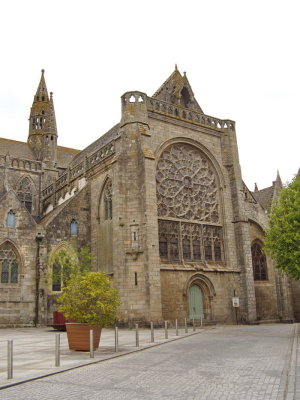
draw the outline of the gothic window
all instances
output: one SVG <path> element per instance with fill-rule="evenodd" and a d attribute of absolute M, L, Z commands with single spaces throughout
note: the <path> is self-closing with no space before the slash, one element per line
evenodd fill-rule
<path fill-rule="evenodd" d="M 201 260 L 201 253 L 200 240 L 196 239 L 194 239 L 193 242 L 193 259 L 196 261 Z"/>
<path fill-rule="evenodd" d="M 160 218 L 168 217 L 219 223 L 219 210 L 216 177 L 207 159 L 203 156 L 199 150 L 192 146 L 187 144 L 174 144 L 163 152 L 159 160 L 156 178 L 157 184 L 157 192 L 158 214 Z"/>
<path fill-rule="evenodd" d="M 17 189 L 17 193 L 18 197 L 21 202 L 31 214 L 32 208 L 32 194 L 31 185 L 29 180 L 26 176 L 25 178 L 21 180 Z"/>
<path fill-rule="evenodd" d="M 212 243 L 211 232 L 210 227 L 206 226 L 205 225 L 204 230 L 204 252 L 205 260 L 207 260 L 209 261 L 213 259 L 212 256 Z"/>
<path fill-rule="evenodd" d="M 179 236 L 178 225 L 176 222 L 168 221 L 159 221 L 159 249 L 161 258 L 166 258 L 172 260 L 179 260 Z"/>
<path fill-rule="evenodd" d="M 11 210 L 10 210 L 7 215 L 7 221 L 6 219 L 7 227 L 15 227 L 15 215 L 13 211 Z"/>
<path fill-rule="evenodd" d="M 52 267 L 52 291 L 61 291 L 62 281 L 62 267 L 59 265 L 54 264 Z"/>
<path fill-rule="evenodd" d="M 252 261 L 254 280 L 267 280 L 267 270 L 266 257 L 262 250 L 262 246 L 259 243 L 255 242 L 251 247 Z"/>
<path fill-rule="evenodd" d="M 1 279 L 1 283 L 18 283 L 19 265 L 19 259 L 13 247 L 9 242 L 6 242 L 0 246 L 0 267 Z"/>
<path fill-rule="evenodd" d="M 67 250 L 63 248 L 53 254 L 51 257 L 52 279 L 52 291 L 61 291 L 66 284 L 66 283 L 70 278 L 71 273 L 74 265 L 74 256 Z"/>
<path fill-rule="evenodd" d="M 206 157 L 196 148 L 188 144 L 179 143 L 171 146 L 163 152 L 158 162 L 156 178 L 157 186 L 157 200 L 159 224 L 159 243 L 160 257 L 169 260 L 178 260 L 219 262 L 223 261 L 222 246 L 222 228 L 220 224 L 219 198 L 216 175 Z"/>
<path fill-rule="evenodd" d="M 169 243 L 169 258 L 172 260 L 179 260 L 179 252 L 178 239 L 176 236 L 172 236 Z"/>
<path fill-rule="evenodd" d="M 77 236 L 78 232 L 78 224 L 76 220 L 74 219 L 73 219 L 70 224 L 70 232 L 71 236 Z"/>
<path fill-rule="evenodd" d="M 214 229 L 213 227 L 213 243 L 214 257 L 215 261 L 221 261 L 222 259 L 221 240 L 221 233 L 219 229 L 215 227 Z"/>
<path fill-rule="evenodd" d="M 110 179 L 106 184 L 104 190 L 104 204 L 105 220 L 111 220 L 112 218 L 112 183 Z"/>
<path fill-rule="evenodd" d="M 161 234 L 159 238 L 159 249 L 160 257 L 164 258 L 168 258 L 168 253 L 167 249 L 168 249 L 167 241 L 167 237 L 163 234 Z"/>
<path fill-rule="evenodd" d="M 183 255 L 183 259 L 188 260 L 192 259 L 191 258 L 190 240 L 189 238 L 188 238 L 183 238 L 182 243 Z"/>

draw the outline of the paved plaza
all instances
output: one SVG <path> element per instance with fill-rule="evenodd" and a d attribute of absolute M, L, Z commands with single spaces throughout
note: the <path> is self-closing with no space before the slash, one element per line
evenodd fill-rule
<path fill-rule="evenodd" d="M 114 351 L 114 331 L 104 330 L 101 348 L 95 354 L 95 359 L 89 359 L 89 353 L 68 351 L 65 340 L 65 334 L 62 334 L 62 347 L 61 370 L 93 361 L 92 364 L 10 387 L 4 387 L 7 382 L 5 374 L 5 357 L 3 353 L 3 340 L 17 331 L 19 339 L 23 339 L 22 349 L 15 342 L 15 358 L 14 381 L 29 378 L 29 370 L 33 368 L 35 376 L 56 372 L 60 368 L 54 367 L 53 351 L 46 352 L 46 339 L 51 336 L 51 347 L 53 345 L 55 333 L 40 329 L 36 330 L 1 330 L 1 344 L 0 372 L 2 388 L 0 395 L 0 399 L 35 400 L 46 400 L 58 397 L 64 399 L 84 399 L 88 400 L 101 399 L 153 399 L 252 400 L 285 400 L 300 399 L 300 386 L 297 377 L 300 372 L 297 362 L 298 326 L 287 324 L 270 324 L 254 326 L 218 326 L 214 328 L 191 330 L 187 334 L 181 329 L 179 341 L 174 330 L 169 332 L 169 338 L 165 339 L 163 330 L 155 332 L 155 346 L 151 347 L 149 330 L 141 330 L 140 335 L 140 349 L 146 350 L 136 352 L 134 331 L 124 330 L 120 331 L 120 350 L 117 355 Z M 40 341 L 33 342 L 32 338 L 40 335 Z M 43 349 L 42 353 L 37 361 L 39 352 Z"/>

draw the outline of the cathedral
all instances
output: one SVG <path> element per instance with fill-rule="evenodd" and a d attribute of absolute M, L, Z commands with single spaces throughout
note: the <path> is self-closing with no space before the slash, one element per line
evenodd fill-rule
<path fill-rule="evenodd" d="M 299 289 L 298 284 L 274 268 L 272 261 L 263 251 L 265 229 L 268 225 L 268 213 L 282 186 L 279 174 L 270 187 L 251 192 L 242 181 L 234 121 L 228 119 L 224 120 L 205 114 L 195 98 L 186 74 L 182 74 L 176 69 L 151 97 L 140 91 L 127 91 L 121 98 L 121 121 L 82 151 L 59 146 L 53 95 L 48 93 L 43 70 L 30 112 L 27 143 L 0 138 L 0 327 L 47 325 L 51 323 L 56 299 L 63 287 L 63 282 L 51 280 L 51 274 L 60 267 L 53 264 L 54 255 L 63 248 L 72 258 L 82 246 L 88 246 L 95 257 L 93 270 L 101 270 L 110 276 L 120 295 L 119 323 L 127 327 L 137 322 L 147 326 L 151 321 L 158 325 L 165 321 L 201 319 L 205 323 L 253 323 L 257 321 L 292 321 L 300 318 Z"/>

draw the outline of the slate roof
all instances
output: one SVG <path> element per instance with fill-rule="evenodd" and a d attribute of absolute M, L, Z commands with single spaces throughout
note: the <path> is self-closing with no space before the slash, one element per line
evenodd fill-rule
<path fill-rule="evenodd" d="M 75 156 L 70 164 L 70 167 L 73 167 L 82 161 L 83 161 L 85 157 L 88 157 L 97 151 L 104 146 L 112 141 L 117 137 L 119 130 L 119 124 L 117 124 L 107 132 L 76 155 Z"/>
<path fill-rule="evenodd" d="M 34 159 L 33 154 L 27 143 L 10 139 L 0 138 L 0 155 L 4 155 L 8 154 L 13 157 L 31 160 Z"/>
<path fill-rule="evenodd" d="M 30 148 L 27 143 L 28 142 L 23 142 L 4 138 L 0 138 L 0 154 L 4 155 L 8 154 L 13 157 L 30 160 L 35 160 L 34 156 Z M 58 166 L 61 167 L 66 168 L 71 161 L 74 157 L 80 150 L 65 147 L 61 146 L 57 146 L 57 156 Z"/>
<path fill-rule="evenodd" d="M 57 146 L 57 156 L 58 166 L 66 168 L 72 160 L 76 154 L 80 153 L 80 150 L 61 146 Z"/>
<path fill-rule="evenodd" d="M 252 192 L 252 194 L 255 199 L 264 209 L 269 210 L 271 207 L 274 195 L 274 186 L 273 186 Z"/>

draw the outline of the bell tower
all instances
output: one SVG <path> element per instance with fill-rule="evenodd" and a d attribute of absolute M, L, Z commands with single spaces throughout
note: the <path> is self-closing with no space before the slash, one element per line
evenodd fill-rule
<path fill-rule="evenodd" d="M 42 74 L 40 80 L 33 102 L 30 113 L 29 122 L 29 128 L 28 143 L 32 150 L 37 160 L 43 161 L 48 168 L 54 168 L 57 160 L 57 134 L 56 121 L 53 100 L 53 94 L 51 91 L 49 97 L 44 76 L 44 70 L 41 70 Z"/>

